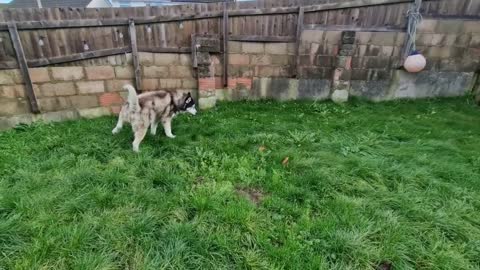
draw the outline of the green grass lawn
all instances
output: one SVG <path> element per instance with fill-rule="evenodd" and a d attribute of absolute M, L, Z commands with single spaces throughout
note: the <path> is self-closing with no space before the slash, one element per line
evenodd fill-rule
<path fill-rule="evenodd" d="M 480 108 L 463 98 L 429 101 L 409 101 L 377 104 L 354 102 L 342 107 L 331 103 L 296 102 L 292 103 L 258 102 L 224 103 L 195 117 L 184 115 L 174 120 L 174 141 L 161 135 L 147 136 L 138 155 L 131 151 L 132 133 L 128 126 L 117 136 L 110 135 L 117 119 L 111 117 L 54 124 L 40 124 L 0 133 L 0 269 L 376 269 L 466 269 L 480 269 Z"/>

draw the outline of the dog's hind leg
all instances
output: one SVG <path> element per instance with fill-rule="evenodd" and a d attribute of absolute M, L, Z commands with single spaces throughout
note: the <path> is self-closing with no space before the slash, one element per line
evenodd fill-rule
<path fill-rule="evenodd" d="M 156 114 L 156 113 L 152 111 L 151 116 L 151 128 L 150 126 L 151 135 L 156 135 L 157 131 L 158 125 Z"/>
<path fill-rule="evenodd" d="M 144 139 L 148 129 L 148 127 L 144 127 L 137 129 L 135 132 L 135 138 L 133 144 L 133 151 L 138 152 L 139 152 L 139 148 L 140 144 L 143 140 Z"/>
<path fill-rule="evenodd" d="M 176 136 L 172 134 L 171 128 L 171 124 L 172 118 L 168 117 L 170 118 L 163 119 L 162 122 L 164 128 L 165 134 L 167 137 L 172 138 L 172 139 L 176 137 Z"/>
<path fill-rule="evenodd" d="M 156 135 L 158 126 L 158 122 L 155 122 L 151 124 L 151 135 Z"/>

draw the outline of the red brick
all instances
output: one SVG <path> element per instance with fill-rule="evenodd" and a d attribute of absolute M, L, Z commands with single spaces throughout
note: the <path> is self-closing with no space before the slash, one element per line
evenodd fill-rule
<path fill-rule="evenodd" d="M 225 86 L 223 86 L 223 81 L 221 77 L 215 77 L 215 89 L 221 89 Z"/>
<path fill-rule="evenodd" d="M 111 108 L 111 112 L 116 115 L 117 115 L 121 112 L 122 106 L 112 106 Z"/>
<path fill-rule="evenodd" d="M 333 46 L 332 50 L 333 56 L 337 56 L 339 52 L 339 46 L 337 45 L 335 46 Z"/>
<path fill-rule="evenodd" d="M 245 88 L 250 89 L 252 88 L 252 78 L 238 78 L 236 79 L 237 85 L 243 85 Z"/>
<path fill-rule="evenodd" d="M 99 99 L 100 103 L 101 106 L 105 107 L 109 107 L 113 105 L 119 105 L 123 104 L 124 100 L 122 98 L 119 93 L 115 92 L 111 92 L 113 93 L 107 93 L 100 95 Z"/>
<path fill-rule="evenodd" d="M 49 73 L 48 72 L 48 68 L 30 68 L 29 71 L 30 76 L 33 83 L 43 82 L 47 82 L 50 81 Z"/>
<path fill-rule="evenodd" d="M 142 90 L 149 91 L 158 90 L 159 83 L 158 79 L 142 79 L 142 84 L 141 82 Z"/>
<path fill-rule="evenodd" d="M 235 78 L 228 78 L 228 83 L 227 87 L 230 89 L 236 88 L 237 83 L 237 79 Z"/>
<path fill-rule="evenodd" d="M 249 55 L 239 54 L 229 54 L 229 64 L 234 65 L 248 65 L 249 63 Z"/>
<path fill-rule="evenodd" d="M 344 71 L 345 70 L 341 68 L 337 68 L 336 70 L 335 68 L 333 79 L 335 81 L 339 81 L 341 76 L 342 76 L 342 74 Z"/>
<path fill-rule="evenodd" d="M 352 57 L 350 56 L 351 57 L 347 57 L 345 67 L 346 70 L 350 70 L 352 67 Z"/>
<path fill-rule="evenodd" d="M 199 78 L 198 82 L 199 88 L 199 90 L 208 90 L 215 89 L 215 79 L 214 77 L 210 77 L 208 78 Z"/>

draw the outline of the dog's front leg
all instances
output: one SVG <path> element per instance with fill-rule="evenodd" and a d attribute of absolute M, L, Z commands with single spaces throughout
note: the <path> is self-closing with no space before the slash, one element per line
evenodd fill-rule
<path fill-rule="evenodd" d="M 171 124 L 172 118 L 167 118 L 162 121 L 162 123 L 164 128 L 165 134 L 167 137 L 172 138 L 172 139 L 176 137 L 176 136 L 172 134 L 171 128 Z"/>

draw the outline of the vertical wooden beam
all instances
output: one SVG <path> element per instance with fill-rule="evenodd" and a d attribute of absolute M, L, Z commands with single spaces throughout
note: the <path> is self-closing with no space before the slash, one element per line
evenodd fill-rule
<path fill-rule="evenodd" d="M 138 51 L 136 37 L 135 23 L 134 23 L 133 19 L 129 19 L 129 32 L 131 44 L 132 56 L 134 69 L 135 81 L 135 86 L 138 93 L 142 92 L 141 77 L 141 72 L 139 62 Z"/>
<path fill-rule="evenodd" d="M 191 38 L 192 56 L 192 64 L 194 68 L 197 68 L 198 66 L 197 55 L 196 38 L 195 34 L 191 34 Z"/>
<path fill-rule="evenodd" d="M 300 62 L 300 52 L 301 36 L 304 26 L 304 8 L 303 6 L 299 7 L 299 8 L 297 24 L 296 37 L 295 51 L 295 55 L 296 65 L 294 71 L 294 76 L 297 78 L 300 72 L 299 70 Z"/>
<path fill-rule="evenodd" d="M 40 113 L 36 97 L 34 92 L 32 83 L 28 69 L 27 63 L 21 42 L 18 32 L 16 24 L 12 22 L 8 24 L 8 29 L 16 55 L 16 56 L 21 72 L 25 85 L 26 91 L 26 95 L 27 95 L 32 113 Z"/>
<path fill-rule="evenodd" d="M 228 9 L 228 5 L 226 1 L 223 4 L 223 59 L 223 83 L 225 88 L 228 84 L 228 67 L 229 63 L 228 59 L 229 57 L 228 53 L 229 53 L 228 47 L 229 37 L 229 22 Z"/>

